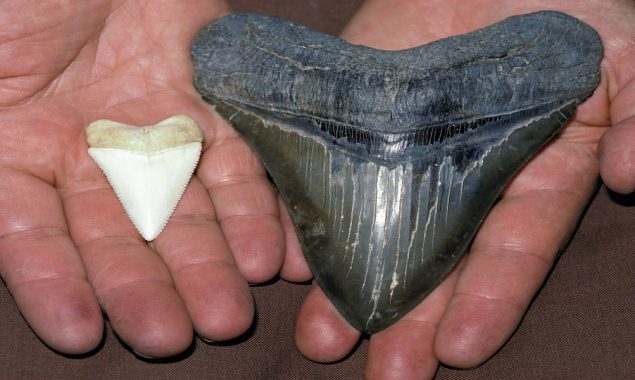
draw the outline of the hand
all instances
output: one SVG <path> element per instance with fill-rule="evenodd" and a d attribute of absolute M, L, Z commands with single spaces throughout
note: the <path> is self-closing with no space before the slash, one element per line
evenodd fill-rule
<path fill-rule="evenodd" d="M 116 332 L 138 355 L 156 357 L 177 354 L 191 345 L 193 328 L 203 339 L 224 340 L 242 334 L 252 323 L 253 304 L 247 283 L 267 280 L 279 271 L 284 250 L 284 233 L 279 222 L 279 203 L 261 165 L 228 125 L 213 113 L 193 89 L 189 45 L 196 32 L 207 22 L 227 11 L 222 1 L 209 0 L 175 1 L 84 1 L 33 0 L 1 3 L 0 67 L 0 273 L 33 331 L 50 347 L 66 353 L 82 353 L 97 347 L 103 336 L 102 308 Z M 198 122 L 205 134 L 204 151 L 197 172 L 164 232 L 150 244 L 140 238 L 99 168 L 88 155 L 84 129 L 91 122 L 102 117 L 137 125 L 149 125 L 177 113 L 186 113 Z"/>
<path fill-rule="evenodd" d="M 398 379 L 432 378 L 439 362 L 463 368 L 476 366 L 494 354 L 512 334 L 549 271 L 558 252 L 569 237 L 595 189 L 600 168 L 605 182 L 619 192 L 635 191 L 635 23 L 635 4 L 627 1 L 598 1 L 559 2 L 558 9 L 591 24 L 601 35 L 606 50 L 602 64 L 602 81 L 593 96 L 580 106 L 575 117 L 557 137 L 536 156 L 508 186 L 480 229 L 469 252 L 445 281 L 424 301 L 397 323 L 370 338 L 366 374 L 369 379 Z M 514 2 L 487 0 L 466 2 L 441 0 L 400 1 L 368 0 L 342 34 L 348 41 L 384 49 L 401 49 L 423 44 L 441 38 L 474 30 L 512 15 L 554 8 L 555 3 L 537 0 Z M 321 291 L 314 286 L 302 307 L 296 329 L 296 342 L 303 354 L 313 360 L 326 362 L 341 359 L 354 347 L 361 334 L 345 322 Z M 305 269 L 293 266 L 288 259 L 282 273 L 304 274 Z M 598 144 L 602 137 L 598 162 Z"/>

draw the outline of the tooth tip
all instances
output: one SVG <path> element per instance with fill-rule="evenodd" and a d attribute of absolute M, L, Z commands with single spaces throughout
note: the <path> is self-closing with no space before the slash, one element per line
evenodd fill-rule
<path fill-rule="evenodd" d="M 139 232 L 144 239 L 145 240 L 149 242 L 155 240 L 162 231 L 163 230 L 155 231 L 146 231 L 144 232 L 139 229 L 138 230 Z"/>

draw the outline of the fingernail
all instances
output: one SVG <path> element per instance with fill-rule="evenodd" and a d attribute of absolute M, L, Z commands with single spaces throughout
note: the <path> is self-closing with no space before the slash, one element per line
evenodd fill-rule
<path fill-rule="evenodd" d="M 215 341 L 202 336 L 198 335 L 198 338 L 204 342 L 210 344 L 214 344 L 215 342 Z"/>
<path fill-rule="evenodd" d="M 143 359 L 152 360 L 156 360 L 157 358 L 155 357 L 142 354 L 136 351 L 132 351 L 135 355 Z"/>

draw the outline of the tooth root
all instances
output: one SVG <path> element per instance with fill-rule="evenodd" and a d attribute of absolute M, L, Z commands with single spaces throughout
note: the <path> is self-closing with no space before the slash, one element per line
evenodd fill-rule
<path fill-rule="evenodd" d="M 577 105 L 589 97 L 599 82 L 599 66 L 602 50 L 597 33 L 584 23 L 558 12 L 541 12 L 512 18 L 469 34 L 398 52 L 386 52 L 353 45 L 280 19 L 256 15 L 231 15 L 211 23 L 200 32 L 192 46 L 196 88 L 232 125 L 263 161 L 288 207 L 307 261 L 319 285 L 347 320 L 359 330 L 374 333 L 392 324 L 425 298 L 451 270 L 470 243 L 485 216 L 508 181 L 573 115 Z"/>
<path fill-rule="evenodd" d="M 89 153 L 104 173 L 130 219 L 143 238 L 148 241 L 154 240 L 164 228 L 178 203 L 197 165 L 202 149 L 202 133 L 194 121 L 183 115 L 177 115 L 153 126 L 136 127 L 106 120 L 101 120 L 91 124 L 87 130 L 89 145 Z"/>

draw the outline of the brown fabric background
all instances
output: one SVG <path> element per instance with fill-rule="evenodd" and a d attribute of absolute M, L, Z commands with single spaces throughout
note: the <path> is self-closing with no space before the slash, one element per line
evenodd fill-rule
<path fill-rule="evenodd" d="M 635 208 L 635 197 L 618 197 L 602 188 L 590 206 L 571 242 L 555 267 L 515 334 L 495 356 L 479 368 L 468 370 L 440 368 L 436 379 L 635 379 L 635 254 Z M 0 379 L 132 379 L 141 378 L 164 379 L 357 379 L 362 377 L 367 351 L 367 341 L 363 341 L 351 356 L 336 364 L 316 364 L 302 357 L 293 345 L 294 320 L 308 286 L 276 281 L 270 284 L 253 288 L 257 310 L 257 321 L 250 334 L 235 341 L 216 345 L 196 340 L 190 350 L 180 357 L 166 362 L 150 362 L 139 359 L 126 349 L 109 328 L 102 346 L 91 355 L 70 358 L 51 351 L 38 340 L 21 317 L 5 286 L 0 286 Z M 322 0 L 304 1 L 282 0 L 262 2 L 257 0 L 230 0 L 237 11 L 255 11 L 283 16 L 335 35 L 362 1 Z"/>

